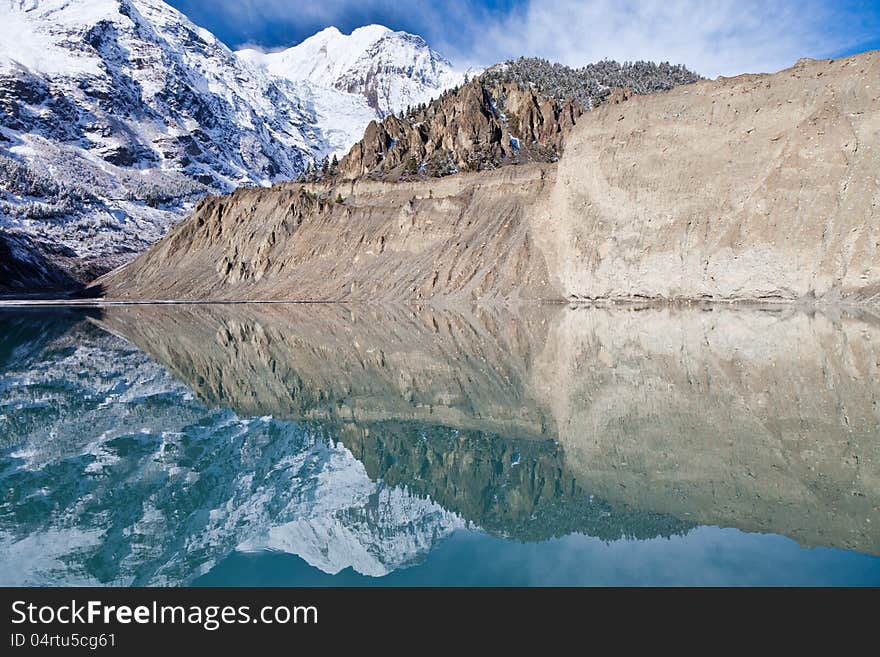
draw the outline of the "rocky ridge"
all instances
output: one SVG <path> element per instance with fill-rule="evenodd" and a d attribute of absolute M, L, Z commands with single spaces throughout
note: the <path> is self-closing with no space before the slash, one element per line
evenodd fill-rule
<path fill-rule="evenodd" d="M 401 180 L 450 175 L 462 171 L 475 171 L 498 168 L 504 164 L 518 164 L 532 161 L 549 162 L 557 160 L 562 150 L 564 136 L 586 109 L 576 101 L 543 99 L 534 90 L 503 83 L 489 86 L 476 79 L 403 117 L 390 116 L 380 123 L 370 122 L 363 137 L 339 163 L 338 174 L 344 178 L 367 177 L 386 180 Z"/>
<path fill-rule="evenodd" d="M 699 76 L 680 66 L 639 62 L 622 65 L 615 62 L 601 62 L 578 70 L 538 59 L 521 59 L 494 66 L 464 85 L 447 90 L 429 102 L 408 108 L 406 112 L 369 125 L 362 140 L 355 144 L 333 173 L 344 178 L 368 177 L 389 180 L 401 180 L 443 176 L 465 171 L 495 169 L 504 165 L 531 162 L 555 162 L 562 152 L 565 136 L 585 112 L 607 101 L 617 102 L 633 94 L 653 93 L 700 80 Z"/>
<path fill-rule="evenodd" d="M 834 303 L 876 303 L 880 296 L 878 219 L 880 102 L 873 80 L 880 76 L 880 54 L 872 52 L 838 60 L 804 61 L 780 73 L 697 82 L 662 93 L 613 99 L 582 118 L 569 132 L 559 163 L 530 163 L 488 171 L 392 183 L 359 178 L 240 192 L 202 203 L 188 220 L 131 265 L 98 281 L 97 291 L 117 299 L 177 299 L 424 300 L 487 303 L 532 300 L 765 300 Z"/>

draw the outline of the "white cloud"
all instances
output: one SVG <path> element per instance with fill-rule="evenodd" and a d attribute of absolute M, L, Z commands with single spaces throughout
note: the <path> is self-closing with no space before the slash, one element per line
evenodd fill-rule
<path fill-rule="evenodd" d="M 225 14 L 226 23 L 246 27 L 252 41 L 268 25 L 315 30 L 333 24 L 343 28 L 377 21 L 418 33 L 459 66 L 483 66 L 520 55 L 539 56 L 576 66 L 605 58 L 624 60 L 644 59 L 682 63 L 707 76 L 780 70 L 802 57 L 823 57 L 855 46 L 880 34 L 880 12 L 860 0 L 522 0 L 502 9 L 463 0 L 413 0 L 406 4 L 395 0 L 324 0 L 315 3 L 292 0 L 238 0 L 224 4 L 212 3 L 211 10 Z"/>
<path fill-rule="evenodd" d="M 751 0 L 702 2 L 691 0 L 558 0 L 551 2 L 533 0 L 523 8 L 498 21 L 475 29 L 481 36 L 472 40 L 473 45 L 448 43 L 458 57 L 471 61 L 490 62 L 523 54 L 543 57 L 575 66 L 605 58 L 621 60 L 663 60 L 685 64 L 706 76 L 775 71 L 790 65 L 803 56 L 821 57 L 865 41 L 877 27 L 876 16 L 872 25 L 836 3 Z"/>

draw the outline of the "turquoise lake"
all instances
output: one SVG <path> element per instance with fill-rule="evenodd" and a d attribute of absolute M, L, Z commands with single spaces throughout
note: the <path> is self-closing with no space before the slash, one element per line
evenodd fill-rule
<path fill-rule="evenodd" d="M 0 585 L 237 586 L 301 586 L 880 585 L 880 321 L 871 315 L 768 307 L 651 307 L 581 308 L 537 306 L 506 310 L 295 304 L 0 307 Z"/>

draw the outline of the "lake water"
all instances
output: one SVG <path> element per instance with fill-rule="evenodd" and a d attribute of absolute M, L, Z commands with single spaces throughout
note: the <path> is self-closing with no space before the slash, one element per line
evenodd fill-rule
<path fill-rule="evenodd" d="M 0 309 L 0 585 L 788 585 L 880 585 L 880 321 L 868 315 L 808 313 L 781 308 L 660 308 L 576 309 L 557 306 L 531 307 L 518 312 L 369 306 L 256 304 Z"/>

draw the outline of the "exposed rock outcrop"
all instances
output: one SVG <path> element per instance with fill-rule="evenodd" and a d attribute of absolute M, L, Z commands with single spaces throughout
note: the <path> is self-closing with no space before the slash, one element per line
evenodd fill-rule
<path fill-rule="evenodd" d="M 73 290 L 83 286 L 59 265 L 59 261 L 75 261 L 74 254 L 68 251 L 62 246 L 38 242 L 29 236 L 20 232 L 0 229 L 0 295 L 27 295 L 36 290 L 55 293 Z"/>
<path fill-rule="evenodd" d="M 554 100 L 542 98 L 534 89 L 507 83 L 488 85 L 477 79 L 404 117 L 389 116 L 380 123 L 371 122 L 364 136 L 339 163 L 338 175 L 350 179 L 365 176 L 388 180 L 441 176 L 464 171 L 495 169 L 502 165 L 536 161 L 555 162 L 562 150 L 564 136 L 586 109 L 575 100 Z"/>
<path fill-rule="evenodd" d="M 281 185 L 269 190 L 245 190 L 201 205 L 188 220 L 136 262 L 98 281 L 106 296 L 119 298 L 246 299 L 465 299 L 483 302 L 528 299 L 762 299 L 876 302 L 880 297 L 880 147 L 880 53 L 872 52 L 840 60 L 804 61 L 782 73 L 703 81 L 660 94 L 616 99 L 583 117 L 568 135 L 559 165 L 534 163 L 417 182 L 393 183 L 364 180 L 321 186 Z M 292 201 L 302 194 L 318 195 L 308 206 Z"/>
<path fill-rule="evenodd" d="M 386 180 L 412 179 L 443 176 L 465 171 L 495 169 L 503 165 L 556 161 L 563 149 L 565 135 L 584 112 L 621 95 L 654 93 L 697 81 L 701 77 L 682 66 L 644 62 L 621 64 L 611 61 L 599 62 L 580 69 L 574 69 L 542 59 L 521 58 L 493 66 L 471 82 L 444 92 L 440 97 L 369 126 L 363 140 L 355 144 L 337 168 L 327 172 L 345 178 L 369 177 Z M 323 172 L 317 172 L 305 179 L 325 177 Z"/>

